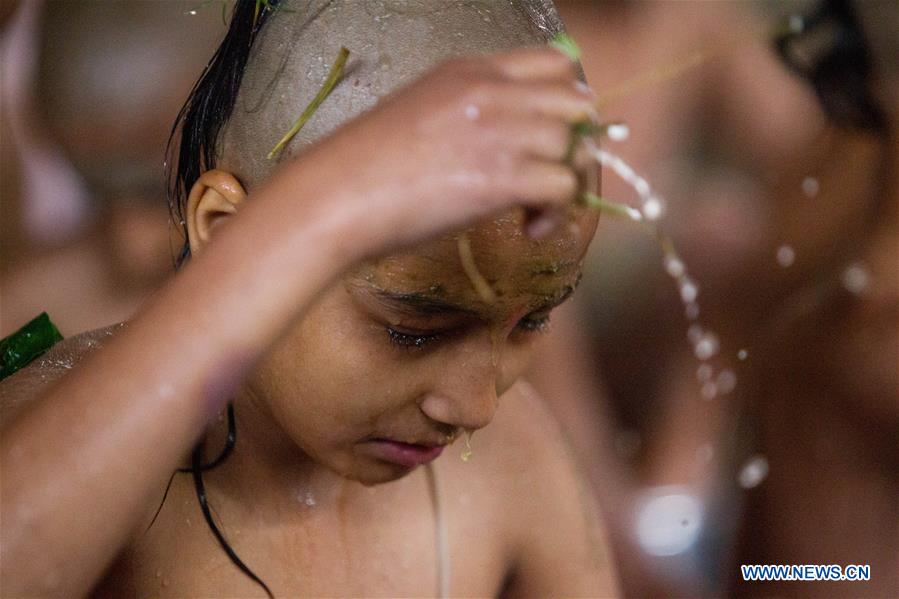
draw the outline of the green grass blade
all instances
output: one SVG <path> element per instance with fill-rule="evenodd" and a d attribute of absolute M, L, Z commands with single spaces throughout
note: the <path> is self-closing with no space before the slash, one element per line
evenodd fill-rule
<path fill-rule="evenodd" d="M 320 105 L 328 96 L 336 85 L 343 72 L 346 62 L 350 53 L 347 48 L 341 47 L 336 60 L 332 66 L 328 75 L 325 81 L 314 98 L 305 109 L 293 126 L 275 146 L 270 152 L 267 157 L 271 159 L 278 155 L 283 149 L 302 128 L 313 115 Z"/>

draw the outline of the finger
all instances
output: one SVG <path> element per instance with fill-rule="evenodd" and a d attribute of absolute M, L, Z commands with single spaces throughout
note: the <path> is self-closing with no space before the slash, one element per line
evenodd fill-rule
<path fill-rule="evenodd" d="M 500 110 L 517 113 L 534 113 L 548 117 L 557 118 L 570 123 L 587 120 L 597 123 L 599 118 L 595 108 L 593 95 L 586 86 L 575 84 L 580 82 L 567 81 L 549 83 L 543 82 L 527 83 L 515 82 L 499 83 L 494 86 L 493 106 Z"/>
<path fill-rule="evenodd" d="M 506 183 L 509 192 L 518 202 L 527 206 L 541 206 L 547 204 L 565 204 L 572 201 L 578 188 L 578 180 L 576 175 L 570 167 L 557 163 L 535 160 L 524 162 L 523 167 L 515 172 Z"/>
<path fill-rule="evenodd" d="M 493 54 L 488 57 L 489 62 L 508 78 L 519 80 L 541 80 L 545 81 L 573 79 L 577 76 L 576 64 L 559 51 L 548 47 L 537 47 L 521 49 Z"/>
<path fill-rule="evenodd" d="M 491 119 L 489 126 L 502 133 L 499 141 L 509 149 L 529 158 L 560 162 L 566 158 L 572 142 L 572 135 L 571 126 L 559 119 L 540 116 L 531 116 L 525 117 L 517 115 L 503 114 Z"/>
<path fill-rule="evenodd" d="M 596 161 L 581 139 L 579 140 L 571 160 L 571 163 L 577 172 L 584 176 L 591 175 L 595 181 L 598 176 L 598 166 Z"/>

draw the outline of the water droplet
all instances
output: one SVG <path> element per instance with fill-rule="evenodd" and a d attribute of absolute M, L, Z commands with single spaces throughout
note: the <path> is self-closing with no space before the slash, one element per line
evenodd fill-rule
<path fill-rule="evenodd" d="M 643 221 L 643 214 L 638 210 L 632 207 L 626 207 L 628 216 L 631 220 L 638 222 Z"/>
<path fill-rule="evenodd" d="M 701 338 L 703 334 L 703 330 L 701 326 L 697 324 L 693 324 L 688 328 L 687 333 L 687 338 L 692 344 L 696 344 Z"/>
<path fill-rule="evenodd" d="M 744 463 L 738 475 L 738 482 L 742 488 L 747 489 L 753 488 L 757 486 L 767 477 L 769 470 L 769 465 L 767 460 L 764 456 L 756 454 Z"/>
<path fill-rule="evenodd" d="M 817 179 L 813 177 L 806 177 L 802 182 L 802 190 L 805 195 L 810 198 L 817 196 L 819 189 L 819 183 Z"/>
<path fill-rule="evenodd" d="M 740 349 L 737 353 L 737 359 L 741 361 L 745 361 L 748 357 L 748 351 L 745 349 Z"/>
<path fill-rule="evenodd" d="M 679 289 L 682 301 L 686 304 L 692 303 L 697 299 L 698 293 L 698 288 L 696 284 L 689 279 L 685 279 L 681 284 Z"/>
<path fill-rule="evenodd" d="M 700 312 L 698 303 L 692 302 L 687 305 L 685 309 L 685 313 L 686 317 L 690 320 L 696 320 L 698 317 Z"/>
<path fill-rule="evenodd" d="M 640 196 L 647 196 L 650 192 L 650 187 L 647 181 L 643 178 L 639 178 L 635 180 L 633 187 Z"/>
<path fill-rule="evenodd" d="M 316 505 L 316 501 L 314 496 L 311 491 L 302 490 L 298 490 L 296 494 L 296 501 L 308 507 L 312 507 Z"/>
<path fill-rule="evenodd" d="M 795 251 L 790 245 L 783 245 L 778 248 L 776 258 L 779 265 L 786 268 L 792 265 L 795 260 Z"/>
<path fill-rule="evenodd" d="M 792 33 L 799 33 L 803 31 L 805 27 L 805 23 L 804 18 L 800 15 L 793 14 L 789 18 L 789 28 Z"/>
<path fill-rule="evenodd" d="M 662 215 L 662 204 L 658 198 L 652 197 L 642 205 L 642 211 L 645 217 L 649 220 L 656 220 Z"/>
<path fill-rule="evenodd" d="M 157 570 L 155 574 L 156 578 L 161 578 L 162 574 L 161 570 Z"/>
<path fill-rule="evenodd" d="M 683 262 L 676 256 L 672 255 L 669 255 L 664 257 L 664 265 L 667 272 L 671 277 L 678 278 L 684 274 L 685 270 Z"/>
<path fill-rule="evenodd" d="M 197 11 L 195 10 L 189 10 L 188 13 L 189 15 L 193 15 L 192 16 L 197 14 Z"/>
<path fill-rule="evenodd" d="M 699 382 L 704 382 L 708 381 L 711 379 L 713 372 L 711 365 L 704 363 L 698 367 L 696 375 Z"/>
<path fill-rule="evenodd" d="M 615 141 L 623 141 L 628 139 L 630 133 L 629 128 L 625 123 L 612 123 L 606 129 L 606 133 L 610 140 Z"/>
<path fill-rule="evenodd" d="M 737 378 L 735 373 L 729 369 L 723 369 L 718 375 L 716 379 L 716 384 L 720 394 L 727 394 L 733 391 L 736 386 Z"/>
<path fill-rule="evenodd" d="M 709 400 L 713 399 L 718 395 L 718 391 L 716 383 L 710 381 L 703 384 L 701 388 L 701 395 L 704 399 Z"/>
<path fill-rule="evenodd" d="M 700 338 L 694 345 L 694 353 L 699 360 L 708 360 L 718 353 L 719 343 L 717 336 L 713 333 L 709 332 L 704 332 Z"/>
<path fill-rule="evenodd" d="M 472 104 L 465 107 L 465 115 L 467 119 L 474 121 L 478 119 L 480 115 L 480 111 L 477 105 Z"/>
<path fill-rule="evenodd" d="M 843 271 L 841 278 L 842 284 L 846 290 L 854 294 L 861 294 L 866 290 L 869 284 L 869 275 L 867 269 L 860 263 L 853 263 Z"/>
<path fill-rule="evenodd" d="M 460 457 L 463 462 L 468 462 L 473 454 L 471 443 L 471 439 L 473 434 L 470 430 L 466 429 L 465 432 L 465 447 L 462 452 Z"/>
<path fill-rule="evenodd" d="M 650 555 L 665 556 L 681 554 L 691 548 L 698 538 L 702 521 L 702 512 L 701 505 L 694 495 L 682 487 L 663 487 L 651 492 L 650 496 L 639 499 L 636 511 L 636 534 L 639 545 Z"/>

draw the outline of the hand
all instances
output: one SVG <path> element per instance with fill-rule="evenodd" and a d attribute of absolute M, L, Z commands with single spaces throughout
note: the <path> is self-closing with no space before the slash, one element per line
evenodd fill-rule
<path fill-rule="evenodd" d="M 320 164 L 327 159 L 340 165 L 341 194 L 356 204 L 360 220 L 374 237 L 367 251 L 411 243 L 517 205 L 533 209 L 565 204 L 575 199 L 579 179 L 567 156 L 571 139 L 571 123 L 595 118 L 592 93 L 577 80 L 574 65 L 567 57 L 554 49 L 538 48 L 446 61 L 408 86 L 393 93 L 367 113 L 350 122 L 310 150 L 312 162 Z"/>

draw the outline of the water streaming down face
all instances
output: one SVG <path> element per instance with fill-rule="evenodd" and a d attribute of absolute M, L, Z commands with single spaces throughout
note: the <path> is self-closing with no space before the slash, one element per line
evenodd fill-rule
<path fill-rule="evenodd" d="M 497 399 L 523 371 L 550 310 L 570 294 L 579 279 L 580 265 L 596 224 L 596 215 L 574 205 L 563 216 L 563 225 L 539 241 L 526 237 L 522 211 L 510 212 L 465 231 L 468 248 L 497 299 L 490 304 L 481 300 L 460 267 L 457 237 L 451 235 L 360 265 L 323 294 L 248 380 L 247 387 L 288 435 L 314 462 L 348 477 L 373 485 L 406 475 L 410 467 L 376 457 L 383 440 L 410 445 L 441 445 L 458 431 L 467 428 L 465 456 L 471 456 L 470 433 L 490 422 Z M 562 29 L 556 11 L 546 2 L 393 0 L 374 2 L 316 0 L 310 3 L 287 1 L 272 9 L 252 48 L 234 109 L 216 148 L 217 168 L 233 172 L 250 193 L 281 163 L 447 58 L 543 45 Z M 273 161 L 266 157 L 320 88 L 341 45 L 352 52 L 341 79 L 310 120 Z M 458 118 L 478 120 L 481 109 L 471 105 Z"/>

